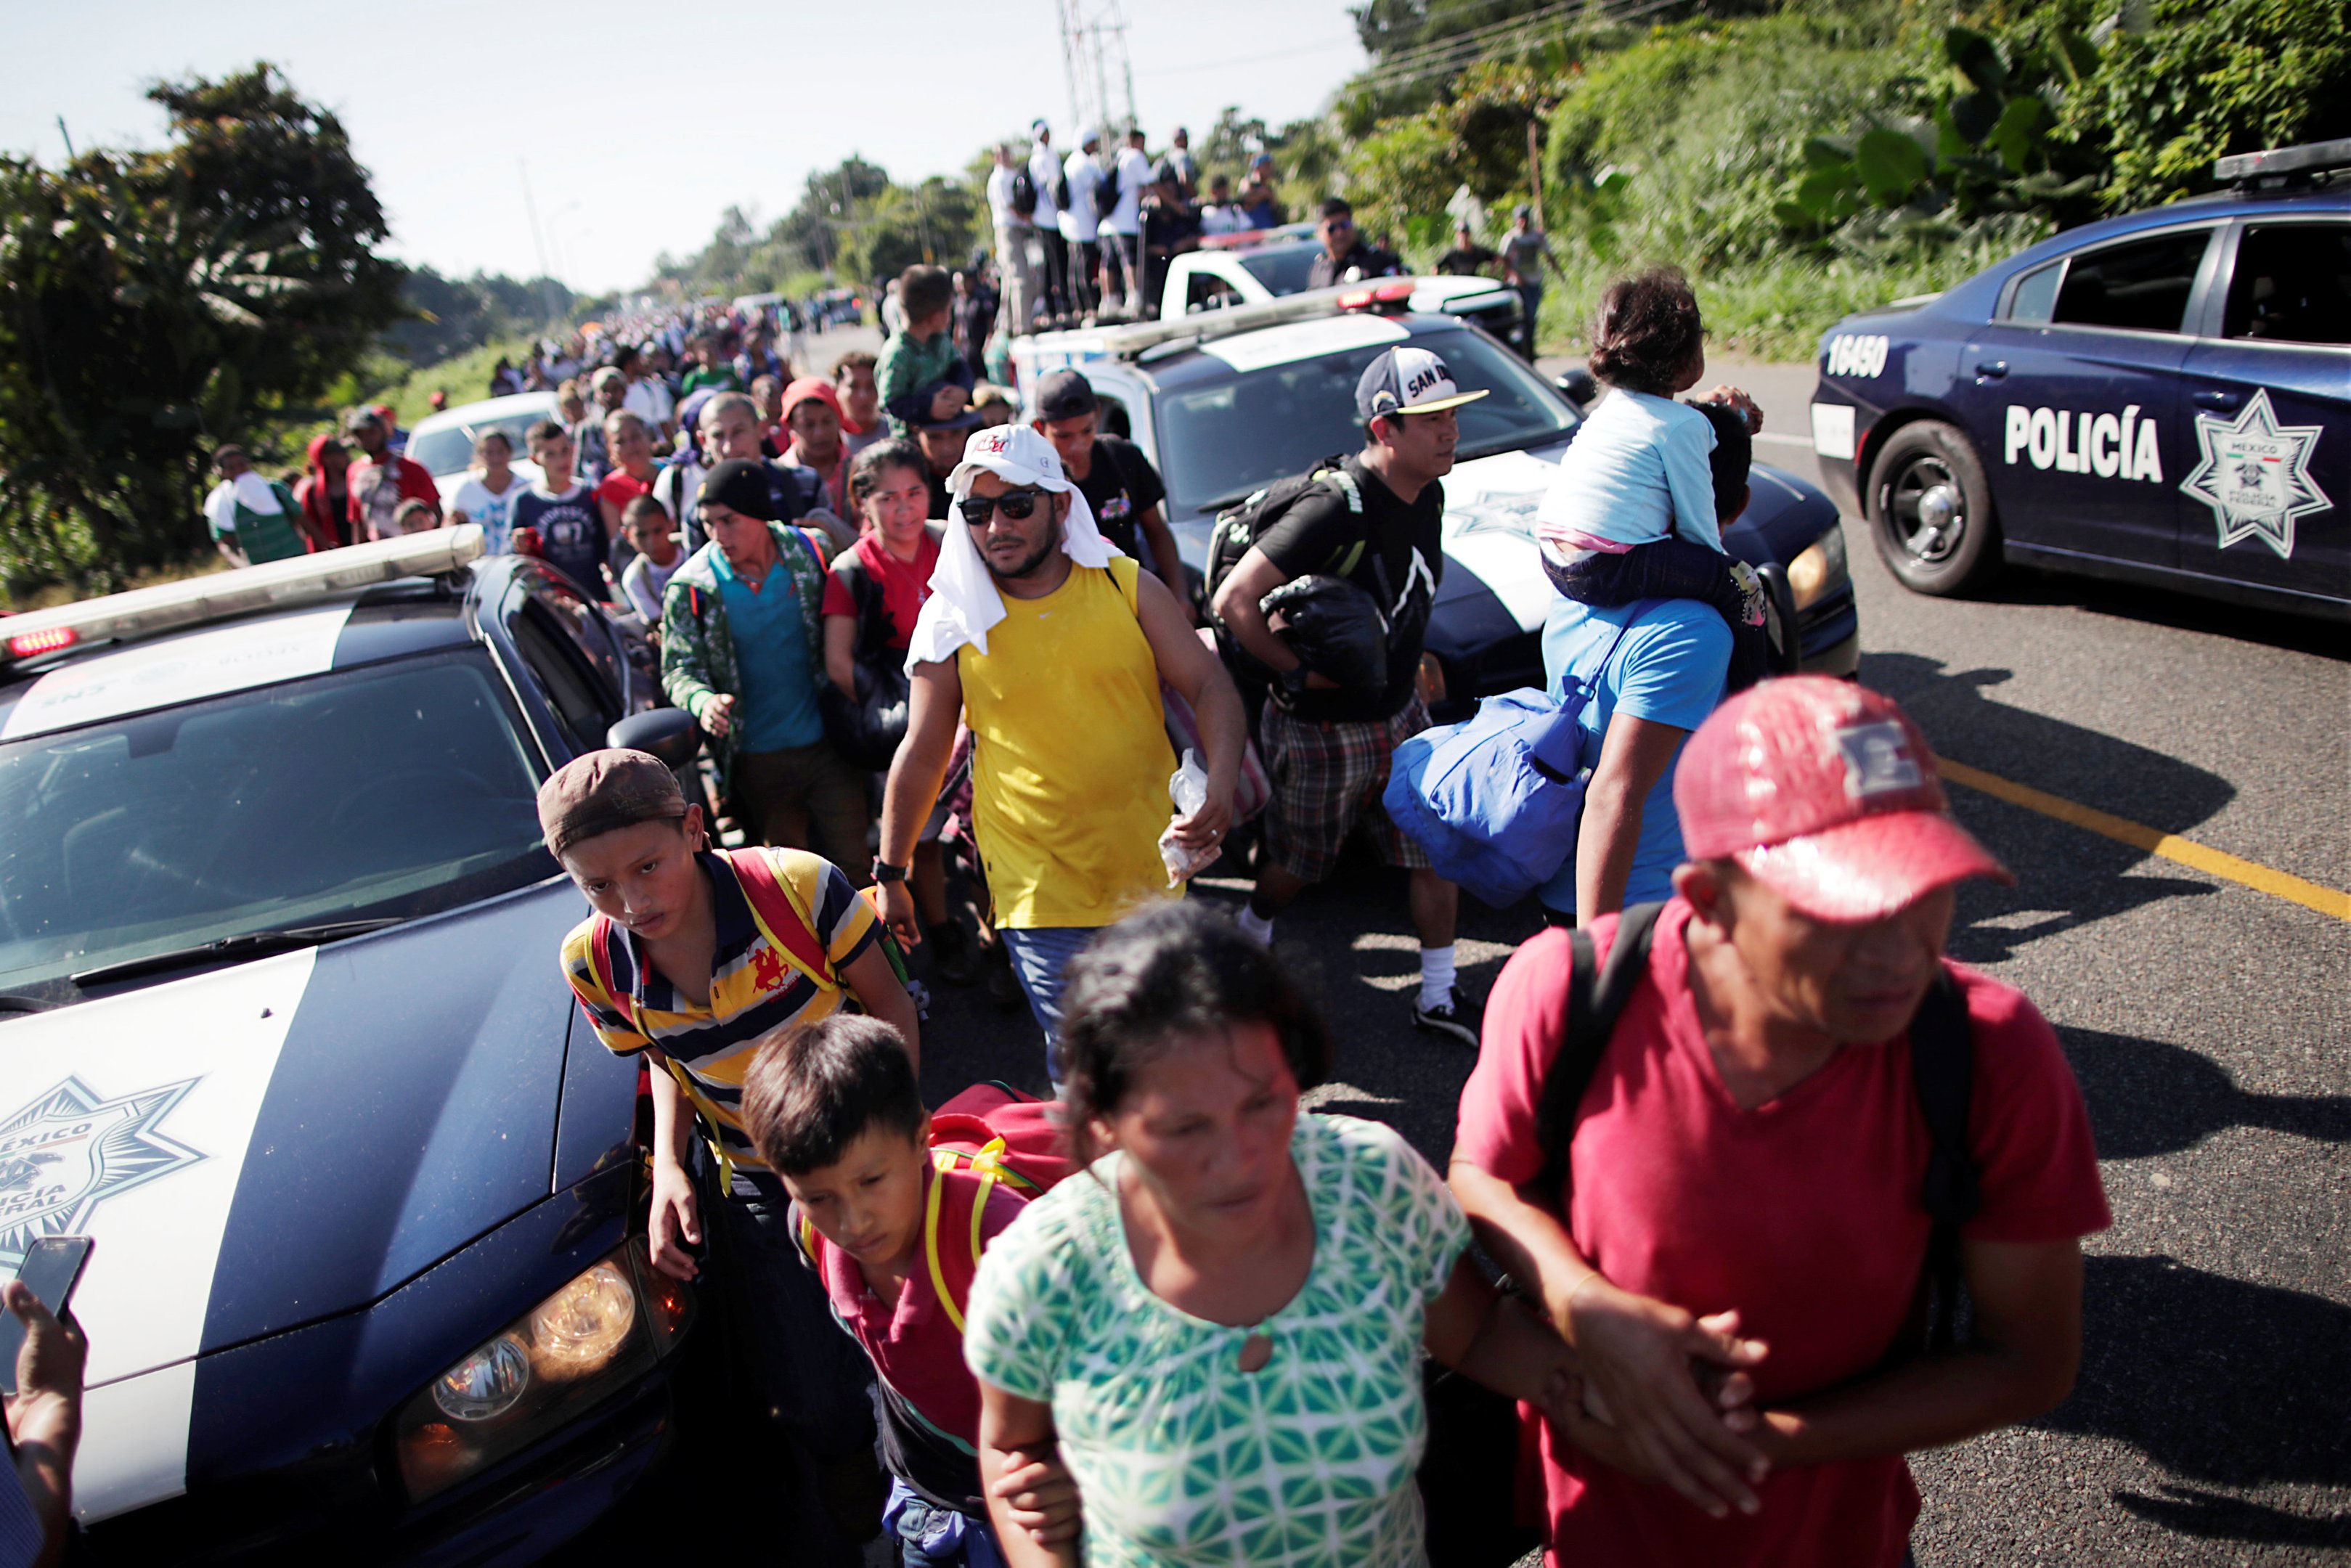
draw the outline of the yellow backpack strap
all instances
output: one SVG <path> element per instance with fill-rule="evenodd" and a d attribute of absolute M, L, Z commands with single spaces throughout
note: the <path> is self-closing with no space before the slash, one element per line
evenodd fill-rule
<path fill-rule="evenodd" d="M 955 1167 L 956 1157 L 952 1151 L 941 1150 L 934 1153 L 935 1170 L 926 1198 L 924 1242 L 927 1265 L 935 1293 L 958 1335 L 965 1331 L 965 1320 L 947 1286 L 938 1249 L 938 1229 L 944 1190 L 944 1176 Z"/>
<path fill-rule="evenodd" d="M 969 1238 L 971 1257 L 976 1269 L 981 1257 L 983 1247 L 983 1224 L 988 1200 L 999 1178 L 1008 1174 L 998 1157 L 1006 1145 L 999 1136 L 987 1144 L 972 1160 L 972 1168 L 981 1175 L 981 1184 L 973 1207 Z"/>

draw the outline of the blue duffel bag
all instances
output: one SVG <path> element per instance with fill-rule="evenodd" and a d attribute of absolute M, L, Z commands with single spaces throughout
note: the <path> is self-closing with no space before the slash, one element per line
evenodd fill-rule
<path fill-rule="evenodd" d="M 1382 801 L 1392 821 L 1427 852 L 1436 872 L 1494 907 L 1510 906 L 1550 880 L 1573 855 L 1589 774 L 1579 766 L 1580 715 L 1638 613 L 1620 629 L 1591 677 L 1569 680 L 1561 701 L 1531 687 L 1486 697 L 1469 720 L 1411 736 L 1396 747 Z"/>

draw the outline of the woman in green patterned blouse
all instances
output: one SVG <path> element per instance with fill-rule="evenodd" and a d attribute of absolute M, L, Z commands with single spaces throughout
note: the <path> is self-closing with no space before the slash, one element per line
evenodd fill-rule
<path fill-rule="evenodd" d="M 1426 1563 L 1416 1469 L 1426 1440 L 1419 1350 L 1515 1398 L 1564 1400 L 1573 1383 L 1572 1352 L 1517 1302 L 1501 1301 L 1467 1258 L 1468 1228 L 1439 1175 L 1384 1124 L 1300 1112 L 1298 1094 L 1323 1080 L 1331 1040 L 1310 1003 L 1265 951 L 1218 915 L 1190 902 L 1152 908 L 1107 929 L 1071 967 L 1061 1047 L 1072 1141 L 1090 1167 L 1030 1205 L 985 1255 L 971 1294 L 965 1353 L 982 1386 L 982 1473 L 994 1477 L 1055 1443 L 1083 1497 L 1086 1563 L 1102 1565 L 1218 1563 L 1374 1568 Z M 1040 1547 L 998 1516 L 998 1535 L 1014 1564 L 1076 1561 Z"/>

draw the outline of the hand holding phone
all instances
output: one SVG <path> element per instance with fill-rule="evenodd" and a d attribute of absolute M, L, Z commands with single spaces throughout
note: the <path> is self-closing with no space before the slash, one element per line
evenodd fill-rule
<path fill-rule="evenodd" d="M 94 1242 L 86 1235 L 39 1238 L 28 1246 L 16 1275 L 53 1316 L 64 1320 L 69 1301 Z M 26 1323 L 14 1311 L 0 1311 L 0 1392 L 17 1393 L 17 1364 L 26 1335 Z"/>

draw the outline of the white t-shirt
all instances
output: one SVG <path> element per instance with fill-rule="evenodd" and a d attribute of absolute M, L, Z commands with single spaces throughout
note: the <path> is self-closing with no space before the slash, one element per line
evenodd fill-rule
<path fill-rule="evenodd" d="M 258 473 L 249 469 L 233 481 L 223 480 L 210 492 L 204 506 L 208 524 L 214 538 L 236 533 L 235 507 L 240 504 L 258 516 L 278 515 L 283 509 L 267 481 Z"/>
<path fill-rule="evenodd" d="M 1143 192 L 1152 183 L 1150 161 L 1142 151 L 1130 145 L 1122 149 L 1117 155 L 1114 176 L 1117 183 L 1117 204 L 1102 225 L 1123 236 L 1141 234 L 1141 200 Z"/>
<path fill-rule="evenodd" d="M 1104 176 L 1099 165 L 1081 151 L 1071 153 L 1064 166 L 1070 195 L 1070 208 L 1060 214 L 1059 225 L 1065 239 L 1082 244 L 1093 243 L 1098 239 L 1099 225 L 1094 192 Z"/>
<path fill-rule="evenodd" d="M 1054 177 L 1063 166 L 1047 143 L 1039 142 L 1033 149 L 1029 162 L 1029 176 L 1038 188 L 1038 205 L 1032 220 L 1040 228 L 1058 227 L 1060 209 L 1053 197 Z"/>
<path fill-rule="evenodd" d="M 1026 221 L 1013 210 L 1012 198 L 1016 169 L 1009 166 L 997 166 L 990 173 L 987 186 L 987 194 L 994 225 L 999 228 L 1009 228 Z"/>
<path fill-rule="evenodd" d="M 467 520 L 483 527 L 485 554 L 509 553 L 514 504 L 528 485 L 509 469 L 507 486 L 503 493 L 491 492 L 479 475 L 470 473 L 449 501 L 447 509 L 453 513 L 462 512 Z"/>
<path fill-rule="evenodd" d="M 1207 235 L 1239 233 L 1249 226 L 1237 207 L 1230 204 L 1207 204 L 1199 209 L 1199 219 L 1202 234 Z"/>
<path fill-rule="evenodd" d="M 674 403 L 666 388 L 656 379 L 631 381 L 624 395 L 622 406 L 624 410 L 635 413 L 656 431 L 674 417 Z"/>
<path fill-rule="evenodd" d="M 629 602 L 650 626 L 658 627 L 662 620 L 663 601 L 668 583 L 688 559 L 687 552 L 683 549 L 667 568 L 654 565 L 648 557 L 640 554 L 632 559 L 623 572 L 622 587 Z"/>

